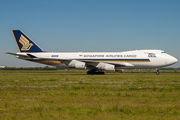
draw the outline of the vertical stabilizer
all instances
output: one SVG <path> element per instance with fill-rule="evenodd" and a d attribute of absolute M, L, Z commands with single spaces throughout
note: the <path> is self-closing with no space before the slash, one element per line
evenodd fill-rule
<path fill-rule="evenodd" d="M 19 52 L 44 52 L 43 49 L 42 49 L 33 41 L 26 35 L 21 31 L 19 30 L 12 30 L 13 35 L 17 45 Z"/>

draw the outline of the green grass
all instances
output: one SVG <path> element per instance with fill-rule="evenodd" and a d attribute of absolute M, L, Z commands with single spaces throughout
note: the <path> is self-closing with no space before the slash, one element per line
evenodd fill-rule
<path fill-rule="evenodd" d="M 162 74 L 158 76 L 151 74 L 134 73 L 130 74 L 129 73 L 106 75 L 85 75 L 85 72 L 83 72 L 79 75 L 74 74 L 74 72 L 67 72 L 72 74 L 68 75 L 59 73 L 59 75 L 55 74 L 46 75 L 43 71 L 36 75 L 28 74 L 34 72 L 25 71 L 21 71 L 22 74 L 17 75 L 13 74 L 8 74 L 11 72 L 1 71 L 1 73 L 6 73 L 0 75 L 0 119 L 5 120 L 5 119 L 9 120 L 18 120 L 25 119 L 29 120 L 36 119 L 54 119 L 72 119 L 72 120 L 76 119 L 80 120 L 89 119 L 129 119 L 138 120 L 149 119 L 147 120 L 155 119 L 159 120 L 160 119 L 180 119 L 180 76 L 174 73 Z"/>

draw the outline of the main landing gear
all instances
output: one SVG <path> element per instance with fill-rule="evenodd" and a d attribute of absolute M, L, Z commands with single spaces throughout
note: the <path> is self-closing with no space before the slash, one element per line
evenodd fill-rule
<path fill-rule="evenodd" d="M 104 72 L 93 69 L 92 69 L 88 71 L 87 70 L 87 74 L 104 74 Z"/>
<path fill-rule="evenodd" d="M 159 75 L 160 73 L 158 69 L 157 68 L 156 75 Z"/>

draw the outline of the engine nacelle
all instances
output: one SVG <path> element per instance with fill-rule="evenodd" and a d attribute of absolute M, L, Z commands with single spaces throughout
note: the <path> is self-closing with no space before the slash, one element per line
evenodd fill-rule
<path fill-rule="evenodd" d="M 101 68 L 101 69 L 105 71 L 114 72 L 115 70 L 115 66 L 113 65 L 106 65 Z"/>
<path fill-rule="evenodd" d="M 113 65 L 106 65 L 105 67 L 105 71 L 107 71 L 114 72 L 115 70 L 115 66 Z"/>
<path fill-rule="evenodd" d="M 83 62 L 78 62 L 76 63 L 75 64 L 75 68 L 78 69 L 86 69 L 85 63 Z"/>
<path fill-rule="evenodd" d="M 82 69 L 86 69 L 86 67 L 85 62 L 77 61 L 78 60 L 73 60 L 68 64 L 68 68 Z"/>

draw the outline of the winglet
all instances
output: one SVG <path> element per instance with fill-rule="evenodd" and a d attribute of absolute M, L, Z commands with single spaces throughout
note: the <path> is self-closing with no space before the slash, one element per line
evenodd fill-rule
<path fill-rule="evenodd" d="M 17 45 L 19 52 L 44 52 L 43 49 L 42 49 L 32 40 L 26 35 L 21 31 L 19 30 L 12 30 L 13 35 Z"/>

